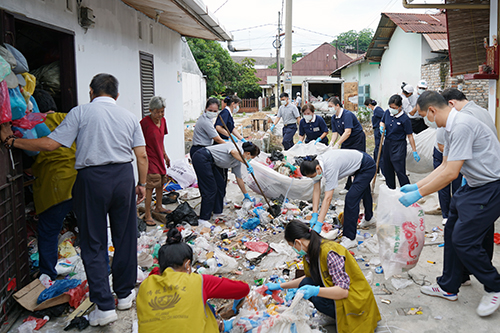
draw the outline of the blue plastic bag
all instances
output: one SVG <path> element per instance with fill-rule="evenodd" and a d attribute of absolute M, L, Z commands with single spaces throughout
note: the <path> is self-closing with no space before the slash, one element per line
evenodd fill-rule
<path fill-rule="evenodd" d="M 35 128 L 31 129 L 25 129 L 13 126 L 12 129 L 13 133 L 17 131 L 21 133 L 23 139 L 34 139 L 38 138 L 37 133 Z M 29 156 L 35 156 L 39 154 L 39 151 L 34 151 L 22 150 Z"/>
<path fill-rule="evenodd" d="M 45 301 L 63 294 L 63 293 L 80 285 L 81 280 L 75 279 L 68 280 L 56 280 L 52 286 L 42 292 L 39 296 L 37 300 L 37 304 L 43 303 Z"/>
<path fill-rule="evenodd" d="M 15 120 L 23 118 L 26 114 L 27 104 L 25 99 L 20 91 L 19 87 L 17 87 L 13 89 L 9 89 L 10 103 L 11 104 L 12 120 Z"/>
<path fill-rule="evenodd" d="M 260 223 L 260 219 L 258 218 L 251 218 L 244 222 L 241 227 L 244 229 L 251 230 L 255 229 Z"/>

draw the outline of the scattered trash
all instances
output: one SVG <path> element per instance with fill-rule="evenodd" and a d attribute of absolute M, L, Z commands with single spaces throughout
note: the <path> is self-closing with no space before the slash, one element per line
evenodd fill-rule
<path fill-rule="evenodd" d="M 391 300 L 385 299 L 381 299 L 381 303 L 387 304 L 391 304 Z"/>
<path fill-rule="evenodd" d="M 417 307 L 419 308 L 411 308 L 407 313 L 407 315 L 421 315 L 423 314 L 422 309 L 422 307 Z"/>

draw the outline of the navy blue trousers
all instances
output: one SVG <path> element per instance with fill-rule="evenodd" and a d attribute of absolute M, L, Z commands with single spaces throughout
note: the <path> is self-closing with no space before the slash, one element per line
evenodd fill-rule
<path fill-rule="evenodd" d="M 318 311 L 335 319 L 336 317 L 336 306 L 334 300 L 321 297 L 317 296 L 314 296 L 309 299 L 313 304 Z M 306 277 L 299 283 L 299 288 L 305 285 L 309 285 L 318 286 L 311 277 Z"/>
<path fill-rule="evenodd" d="M 363 159 L 359 170 L 354 175 L 354 179 L 348 192 L 345 199 L 344 214 L 344 218 L 343 235 L 354 241 L 356 235 L 357 223 L 359 215 L 359 206 L 362 199 L 365 210 L 365 219 L 370 221 L 373 216 L 373 202 L 370 184 L 376 172 L 376 166 L 374 161 L 367 153 L 363 152 Z"/>
<path fill-rule="evenodd" d="M 204 146 L 198 146 L 200 145 L 195 146 L 193 145 L 190 150 L 190 155 L 191 159 L 192 159 L 195 153 L 202 148 L 204 148 Z"/>
<path fill-rule="evenodd" d="M 462 180 L 462 176 L 460 173 L 459 176 L 444 188 L 438 191 L 438 196 L 443 218 L 448 218 L 451 198 L 452 196 L 461 185 Z M 438 149 L 434 148 L 433 157 L 433 165 L 435 169 L 441 165 L 443 156 L 441 152 Z"/>
<path fill-rule="evenodd" d="M 192 158 L 192 162 L 197 176 L 199 189 L 201 194 L 201 205 L 199 218 L 205 220 L 210 220 L 212 213 L 219 214 L 223 212 L 223 200 L 226 193 L 226 183 L 224 175 L 224 169 L 217 167 L 209 150 L 204 147 L 196 152 Z"/>
<path fill-rule="evenodd" d="M 492 264 L 490 256 L 484 246 L 485 238 L 490 237 L 496 221 L 500 215 L 500 180 L 475 188 L 465 185 L 459 188 L 452 197 L 449 215 L 444 232 L 444 255 L 443 274 L 437 280 L 442 289 L 451 293 L 458 293 L 464 274 L 464 269 L 471 273 L 484 285 L 484 289 L 488 292 L 500 292 L 500 275 L 497 270 Z"/>
<path fill-rule="evenodd" d="M 137 278 L 137 222 L 135 184 L 132 163 L 124 163 L 90 167 L 78 170 L 77 176 L 73 189 L 73 205 L 77 218 L 80 236 L 81 255 L 85 268 L 90 290 L 90 300 L 98 305 L 100 310 L 111 310 L 115 308 L 115 300 L 110 290 L 108 272 L 109 263 L 108 250 L 107 216 L 109 215 L 109 220 L 113 245 L 115 249 L 112 264 L 113 288 L 118 298 L 126 298 L 134 288 Z"/>
<path fill-rule="evenodd" d="M 38 230 L 38 241 L 39 261 L 40 273 L 48 275 L 54 281 L 57 277 L 57 273 L 55 268 L 57 264 L 58 256 L 58 236 L 61 231 L 65 217 L 73 208 L 72 198 L 51 207 L 39 214 Z"/>
<path fill-rule="evenodd" d="M 293 138 L 297 130 L 297 126 L 294 122 L 294 124 L 290 124 L 283 127 L 282 133 L 283 135 L 283 139 L 282 143 L 285 151 L 289 149 L 294 145 L 294 141 Z"/>
<path fill-rule="evenodd" d="M 375 147 L 374 148 L 373 157 L 376 163 L 377 159 L 380 145 L 381 138 L 381 134 L 379 128 L 374 128 Z M 383 171 L 383 155 L 381 152 L 381 156 L 379 162 L 379 168 L 377 171 L 378 173 L 380 169 L 381 170 Z M 382 153 L 383 151 L 383 146 L 382 148 Z"/>
<path fill-rule="evenodd" d="M 396 183 L 395 176 L 397 175 L 398 180 L 401 187 L 405 185 L 410 183 L 408 176 L 406 174 L 406 161 L 407 145 L 406 140 L 398 140 L 396 141 L 385 138 L 383 146 L 383 154 L 384 164 L 383 173 L 386 179 L 387 186 L 391 189 L 396 189 Z"/>
<path fill-rule="evenodd" d="M 364 133 L 365 132 L 361 132 L 357 137 L 350 137 L 342 144 L 341 149 L 352 149 L 357 150 L 361 152 L 366 152 L 366 137 Z M 352 184 L 352 176 L 348 176 L 347 179 L 345 187 L 346 190 L 349 190 Z"/>

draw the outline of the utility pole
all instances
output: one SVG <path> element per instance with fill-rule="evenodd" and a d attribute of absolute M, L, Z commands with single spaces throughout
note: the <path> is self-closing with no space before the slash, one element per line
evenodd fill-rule
<path fill-rule="evenodd" d="M 284 78 L 284 91 L 289 93 L 291 99 L 292 97 L 292 0 L 286 0 L 286 11 L 285 34 L 285 55 Z"/>
<path fill-rule="evenodd" d="M 280 49 L 281 45 L 280 36 L 281 31 L 280 26 L 280 21 L 281 17 L 280 16 L 280 12 L 278 12 L 278 29 L 276 39 L 276 54 L 277 74 L 277 78 L 276 95 L 275 97 L 276 101 L 276 105 L 279 109 L 280 102 L 280 98 L 279 96 L 281 92 L 280 75 Z"/>

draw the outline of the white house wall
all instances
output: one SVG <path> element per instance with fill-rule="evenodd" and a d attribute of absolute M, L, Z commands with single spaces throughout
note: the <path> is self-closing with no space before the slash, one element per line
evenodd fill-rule
<path fill-rule="evenodd" d="M 182 83 L 181 40 L 179 34 L 162 25 L 156 23 L 141 13 L 126 5 L 119 0 L 83 0 L 82 5 L 92 8 L 95 16 L 95 28 L 85 31 L 78 25 L 76 5 L 76 1 L 71 1 L 73 11 L 66 10 L 66 0 L 1 0 L 0 7 L 8 11 L 21 14 L 27 17 L 75 32 L 76 76 L 77 80 L 78 104 L 88 103 L 88 87 L 93 75 L 104 72 L 112 74 L 120 81 L 118 104 L 130 111 L 140 119 L 142 115 L 141 106 L 139 51 L 147 52 L 154 55 L 155 94 L 167 98 L 167 107 L 165 113 L 169 132 L 165 140 L 165 147 L 171 159 L 177 159 L 184 156 L 183 114 L 179 111 L 183 109 L 182 97 Z M 138 19 L 142 24 L 142 39 L 138 39 Z M 153 28 L 153 44 L 150 43 L 150 24 Z"/>
<path fill-rule="evenodd" d="M 432 54 L 432 50 L 429 44 L 422 34 L 421 36 L 421 45 L 422 49 L 421 54 L 422 52 L 421 61 L 421 65 L 424 65 L 429 62 L 427 61 L 438 56 L 437 54 L 433 53 Z"/>
<path fill-rule="evenodd" d="M 183 107 L 184 121 L 196 120 L 201 114 L 205 107 L 206 97 L 206 80 L 201 76 L 196 74 L 188 73 L 183 73 L 182 76 L 183 98 Z"/>

